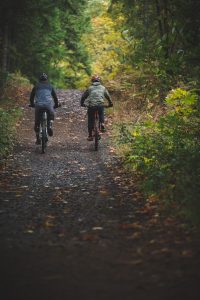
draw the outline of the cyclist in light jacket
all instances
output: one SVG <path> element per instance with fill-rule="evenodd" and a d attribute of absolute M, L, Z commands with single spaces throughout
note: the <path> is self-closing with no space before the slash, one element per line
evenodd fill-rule
<path fill-rule="evenodd" d="M 39 137 L 39 133 L 40 117 L 43 110 L 46 109 L 48 117 L 47 124 L 48 135 L 53 137 L 52 121 L 53 123 L 54 117 L 54 109 L 60 106 L 59 105 L 59 104 L 57 96 L 55 91 L 53 87 L 48 81 L 48 77 L 46 73 L 42 73 L 39 78 L 39 81 L 33 88 L 30 95 L 30 107 L 35 107 L 35 124 L 34 128 L 36 135 L 36 144 L 40 144 L 41 142 Z"/>
<path fill-rule="evenodd" d="M 99 119 L 101 126 L 101 131 L 103 132 L 105 131 L 104 120 L 104 99 L 106 98 L 108 101 L 110 107 L 114 106 L 113 105 L 110 94 L 109 93 L 107 89 L 101 84 L 100 80 L 101 80 L 99 76 L 97 75 L 93 75 L 91 79 L 92 84 L 91 85 L 83 94 L 81 98 L 81 106 L 87 106 L 88 108 L 88 141 L 93 141 L 92 132 L 94 125 L 94 108 L 95 110 L 97 106 L 98 107 Z M 87 103 L 87 105 L 85 105 L 85 104 L 85 99 Z"/>

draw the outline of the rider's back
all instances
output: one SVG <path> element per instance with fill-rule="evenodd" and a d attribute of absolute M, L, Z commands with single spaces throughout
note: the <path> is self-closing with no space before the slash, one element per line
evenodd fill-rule
<path fill-rule="evenodd" d="M 103 105 L 104 101 L 105 87 L 98 82 L 94 82 L 89 88 L 88 90 L 89 94 L 87 101 L 89 106 L 94 106 Z"/>
<path fill-rule="evenodd" d="M 51 105 L 52 103 L 52 86 L 51 84 L 47 82 L 43 83 L 44 82 L 39 82 L 36 86 L 35 100 L 35 104 L 39 106 L 47 105 Z"/>

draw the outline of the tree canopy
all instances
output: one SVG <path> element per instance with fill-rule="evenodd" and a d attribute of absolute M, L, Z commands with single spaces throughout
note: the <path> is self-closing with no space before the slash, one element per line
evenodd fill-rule
<path fill-rule="evenodd" d="M 87 53 L 84 46 L 81 42 L 81 34 L 86 31 L 89 24 L 89 18 L 84 12 L 87 0 L 76 1 L 70 0 L 22 0 L 18 1 L 10 0 L 0 4 L 0 26 L 1 24 L 0 38 L 1 52 L 0 50 L 1 64 L 1 73 L 14 72 L 19 69 L 24 75 L 28 76 L 31 80 L 35 80 L 40 72 L 48 72 L 58 84 L 74 84 L 79 73 L 90 71 Z"/>
<path fill-rule="evenodd" d="M 48 72 L 57 84 L 61 86 L 73 86 L 82 78 L 91 73 L 91 69 L 104 73 L 108 78 L 112 78 L 121 72 L 120 67 L 135 70 L 142 70 L 143 75 L 151 76 L 162 93 L 166 91 L 170 85 L 175 84 L 178 80 L 198 82 L 199 78 L 200 24 L 199 12 L 200 4 L 199 0 L 106 0 L 56 0 L 22 0 L 16 1 L 9 0 L 0 3 L 0 39 L 1 77 L 10 72 L 20 71 L 33 81 L 38 77 L 38 73 L 42 71 Z"/>
<path fill-rule="evenodd" d="M 125 18 L 122 27 L 120 24 L 121 29 L 124 34 L 124 38 L 129 42 L 129 61 L 133 67 L 141 67 L 160 81 L 161 86 L 165 87 L 169 82 L 174 83 L 180 78 L 185 81 L 194 80 L 199 81 L 199 64 L 198 66 L 200 47 L 200 20 L 199 16 L 200 4 L 199 0 L 152 0 L 148 1 L 144 0 L 139 1 L 135 0 L 112 0 L 110 8 L 110 14 L 116 18 L 122 12 Z"/>

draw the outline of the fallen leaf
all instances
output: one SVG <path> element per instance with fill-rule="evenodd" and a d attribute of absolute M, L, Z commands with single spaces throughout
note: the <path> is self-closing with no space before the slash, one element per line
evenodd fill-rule
<path fill-rule="evenodd" d="M 103 230 L 103 227 L 93 227 L 92 230 Z"/>
<path fill-rule="evenodd" d="M 188 257 L 192 257 L 193 255 L 193 254 L 192 250 L 183 250 L 181 254 L 183 255 L 181 256 Z"/>
<path fill-rule="evenodd" d="M 53 224 L 53 223 L 47 220 L 46 222 L 45 220 L 44 226 L 48 228 L 56 226 Z"/>
<path fill-rule="evenodd" d="M 24 232 L 26 233 L 30 233 L 31 234 L 35 232 L 32 230 L 28 230 Z"/>
<path fill-rule="evenodd" d="M 152 194 L 152 196 L 151 194 L 147 200 L 149 202 L 153 203 L 158 201 L 159 199 L 158 195 Z"/>
<path fill-rule="evenodd" d="M 141 233 L 140 232 L 136 232 L 131 235 L 127 237 L 127 239 L 132 240 L 133 238 L 133 240 L 137 239 L 141 237 Z"/>
<path fill-rule="evenodd" d="M 120 229 L 142 229 L 143 227 L 143 226 L 137 223 L 132 223 L 128 224 L 122 224 L 120 225 Z"/>
<path fill-rule="evenodd" d="M 84 234 L 81 239 L 84 241 L 94 241 L 99 239 L 99 236 L 96 234 Z"/>
<path fill-rule="evenodd" d="M 137 260 L 125 261 L 122 263 L 126 264 L 137 265 L 143 263 L 143 260 L 139 259 Z"/>
<path fill-rule="evenodd" d="M 47 215 L 47 218 L 51 219 L 55 219 L 55 216 L 51 215 Z"/>

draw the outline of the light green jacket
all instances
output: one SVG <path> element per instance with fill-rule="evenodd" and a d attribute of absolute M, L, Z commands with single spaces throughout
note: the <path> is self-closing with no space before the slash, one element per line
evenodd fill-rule
<path fill-rule="evenodd" d="M 109 102 L 110 105 L 112 103 L 111 98 L 108 91 L 107 90 L 100 82 L 94 82 L 84 93 L 81 98 L 81 104 L 82 106 L 85 101 L 86 106 L 90 107 L 102 105 L 104 104 L 104 99 L 106 98 Z"/>

